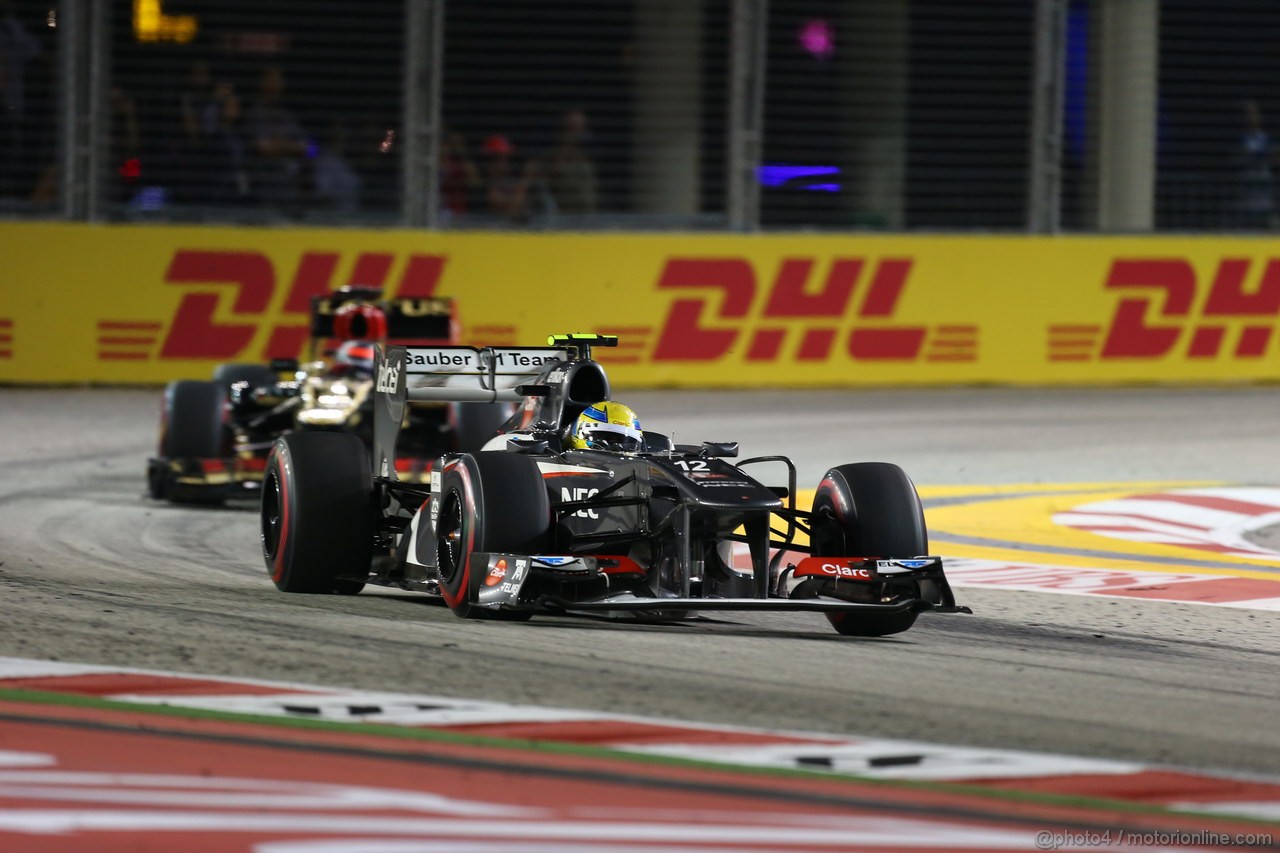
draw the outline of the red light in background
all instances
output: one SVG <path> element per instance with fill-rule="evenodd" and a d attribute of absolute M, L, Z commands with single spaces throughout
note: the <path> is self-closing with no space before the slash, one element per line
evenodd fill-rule
<path fill-rule="evenodd" d="M 139 158 L 129 158 L 122 163 L 118 170 L 119 174 L 127 181 L 136 181 L 141 175 L 141 166 Z"/>

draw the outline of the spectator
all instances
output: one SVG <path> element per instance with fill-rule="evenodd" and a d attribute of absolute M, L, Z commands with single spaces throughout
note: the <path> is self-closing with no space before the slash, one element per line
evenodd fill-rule
<path fill-rule="evenodd" d="M 188 143 L 194 143 L 212 133 L 217 122 L 219 107 L 215 95 L 215 86 L 208 63 L 202 61 L 191 64 L 178 98 L 178 103 L 184 137 Z"/>
<path fill-rule="evenodd" d="M 1236 160 L 1236 187 L 1234 227 L 1250 230 L 1270 229 L 1274 210 L 1274 185 L 1272 167 L 1273 149 L 1271 139 L 1263 128 L 1259 107 L 1255 101 L 1245 101 L 1242 105 L 1243 131 L 1237 139 Z"/>
<path fill-rule="evenodd" d="M 362 180 L 346 159 L 347 136 L 344 123 L 335 121 L 331 127 L 327 143 L 319 149 L 313 164 L 314 194 L 326 209 L 347 213 L 356 211 L 360 206 Z"/>
<path fill-rule="evenodd" d="M 479 171 L 470 156 L 464 139 L 459 133 L 450 131 L 446 126 L 440 146 L 440 201 L 442 216 L 446 220 L 467 213 L 473 195 L 482 185 Z"/>
<path fill-rule="evenodd" d="M 278 67 L 270 66 L 262 71 L 258 97 L 249 112 L 248 121 L 251 146 L 251 162 L 250 177 L 255 193 L 264 204 L 289 212 L 295 212 L 301 199 L 300 191 L 303 166 L 308 150 L 308 141 L 304 130 L 282 101 L 285 89 L 283 74 Z"/>
<path fill-rule="evenodd" d="M 515 147 L 506 136 L 495 134 L 486 139 L 483 150 L 486 158 L 484 175 L 487 206 L 490 212 L 514 221 L 524 221 L 528 214 L 528 198 L 530 183 L 536 171 L 536 165 L 532 160 L 527 163 L 521 175 L 516 176 L 514 163 Z"/>
<path fill-rule="evenodd" d="M 212 96 L 212 122 L 199 147 L 201 157 L 197 164 L 205 177 L 201 183 L 206 189 L 200 200 L 218 204 L 245 202 L 251 200 L 251 186 L 248 170 L 248 145 L 241 101 L 232 85 L 224 82 L 214 85 Z"/>
<path fill-rule="evenodd" d="M 175 96 L 165 105 L 169 108 L 158 114 L 153 113 L 153 122 L 159 119 L 159 131 L 149 135 L 147 157 L 149 180 L 165 185 L 170 202 L 185 203 L 206 200 L 214 177 L 209 168 L 211 139 L 218 117 L 218 107 L 214 95 L 215 87 L 208 62 L 198 61 L 191 64 Z"/>
<path fill-rule="evenodd" d="M 110 143 L 110 160 L 117 173 L 117 179 L 113 184 L 112 201 L 126 201 L 136 190 L 136 185 L 142 176 L 140 155 L 141 145 L 135 101 L 119 87 L 112 87 L 109 93 L 111 138 Z"/>
<path fill-rule="evenodd" d="M 588 133 L 587 116 L 580 110 L 571 110 L 562 117 L 560 132 L 556 146 L 550 153 L 543 167 L 543 175 L 558 211 L 567 214 L 593 214 L 597 208 L 597 185 L 594 165 L 582 147 Z"/>
<path fill-rule="evenodd" d="M 26 110 L 26 65 L 41 54 L 40 42 L 27 31 L 12 9 L 10 0 L 0 0 L 0 196 L 16 195 L 26 190 L 21 184 L 23 172 L 27 166 L 27 151 L 26 133 L 28 118 Z"/>
<path fill-rule="evenodd" d="M 371 116 L 367 116 L 352 134 L 350 155 L 345 158 L 354 169 L 361 182 L 361 204 L 365 210 L 393 211 L 399 205 L 400 182 L 399 161 L 400 155 L 393 120 Z"/>

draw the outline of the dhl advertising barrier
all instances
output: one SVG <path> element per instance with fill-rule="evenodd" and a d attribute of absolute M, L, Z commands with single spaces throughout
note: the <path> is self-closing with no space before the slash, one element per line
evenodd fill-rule
<path fill-rule="evenodd" d="M 1280 244 L 1260 238 L 889 236 L 442 233 L 438 232 L 13 223 L 0 225 L 0 381 L 27 383 L 156 383 L 176 378 L 207 378 L 216 364 L 301 355 L 306 343 L 309 297 L 346 284 L 378 285 L 389 295 L 455 297 L 468 343 L 541 344 L 550 332 L 618 333 L 620 347 L 596 352 L 618 386 L 841 386 L 972 383 L 1073 384 L 1159 381 L 1190 382 L 1280 379 Z"/>

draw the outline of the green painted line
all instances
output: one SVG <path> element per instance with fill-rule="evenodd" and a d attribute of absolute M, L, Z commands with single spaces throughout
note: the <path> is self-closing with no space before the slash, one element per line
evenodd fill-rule
<path fill-rule="evenodd" d="M 964 783 L 889 779 L 788 768 L 761 767 L 634 752 L 559 742 L 472 735 L 429 729 L 360 722 L 356 723 L 116 701 L 89 696 L 21 689 L 0 688 L 0 700 L 30 704 L 99 709 L 214 722 L 241 723 L 347 734 L 372 735 L 389 739 L 596 759 L 680 769 L 692 769 L 751 777 L 782 778 L 840 784 L 875 786 L 896 791 L 916 791 L 969 796 L 1004 802 L 1051 807 L 1064 807 L 1176 818 L 1204 818 L 1265 826 L 1280 825 L 1280 821 L 1216 813 L 1174 810 L 1159 805 L 1101 798 L 1004 789 Z M 181 735 L 190 733 L 140 728 L 138 734 Z M 33 719 L 29 722 L 39 724 L 46 721 Z"/>

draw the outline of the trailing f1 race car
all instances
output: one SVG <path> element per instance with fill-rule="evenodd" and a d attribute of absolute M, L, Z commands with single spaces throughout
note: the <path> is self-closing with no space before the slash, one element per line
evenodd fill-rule
<path fill-rule="evenodd" d="M 453 300 L 438 297 L 383 299 L 377 288 L 348 287 L 311 299 L 309 360 L 277 359 L 268 364 L 221 364 L 210 381 L 182 380 L 168 384 L 164 394 L 158 452 L 147 464 L 148 491 L 152 497 L 177 502 L 215 502 L 238 495 L 258 492 L 267 454 L 276 438 L 291 431 L 348 431 L 368 444 L 372 443 L 374 346 L 384 340 L 421 345 L 457 344 L 457 325 Z M 511 404 L 438 402 L 414 409 L 403 428 L 406 439 L 401 465 L 405 474 L 423 473 L 431 460 L 444 451 L 478 449 L 511 414 Z"/>
<path fill-rule="evenodd" d="M 796 507 L 796 467 L 786 456 L 767 456 L 729 462 L 739 451 L 734 441 L 675 446 L 667 436 L 641 429 L 635 414 L 613 399 L 604 368 L 590 357 L 592 347 L 616 345 L 616 337 L 554 336 L 547 347 L 501 348 L 439 347 L 378 349 L 373 456 L 356 436 L 335 433 L 294 433 L 278 439 L 267 461 L 261 504 L 262 545 L 267 571 L 282 592 L 354 594 L 371 582 L 437 595 L 459 617 L 522 620 L 539 613 L 590 613 L 674 619 L 713 609 L 823 612 L 841 635 L 882 636 L 907 630 L 921 612 L 971 612 L 957 606 L 939 557 L 929 556 L 925 521 L 915 486 L 896 465 L 874 462 L 839 465 L 825 473 L 809 510 Z M 518 411 L 479 453 L 446 453 L 434 464 L 428 487 L 397 478 L 397 445 L 406 407 L 440 401 L 522 401 Z M 754 473 L 771 467 L 787 477 L 785 484 L 765 485 Z"/>

